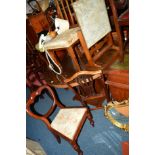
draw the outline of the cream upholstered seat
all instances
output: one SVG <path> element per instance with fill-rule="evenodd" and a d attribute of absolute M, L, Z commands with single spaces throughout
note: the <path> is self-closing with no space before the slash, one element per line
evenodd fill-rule
<path fill-rule="evenodd" d="M 74 138 L 74 134 L 75 135 L 78 128 L 81 122 L 83 117 L 87 110 L 86 108 L 67 108 L 63 109 L 60 109 L 60 110 L 53 121 L 52 120 L 51 127 L 61 133 L 67 137 L 72 140 Z"/>
<path fill-rule="evenodd" d="M 53 39 L 46 42 L 45 41 L 44 48 L 45 50 L 52 49 L 52 50 L 61 48 L 65 48 L 69 47 L 78 40 L 77 30 L 78 31 L 81 29 L 78 27 L 74 28 L 72 28 L 68 30 L 67 30 L 63 33 L 58 35 Z"/>

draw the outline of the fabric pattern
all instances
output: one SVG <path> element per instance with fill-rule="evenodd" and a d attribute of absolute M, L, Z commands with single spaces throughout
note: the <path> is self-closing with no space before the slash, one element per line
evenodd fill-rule
<path fill-rule="evenodd" d="M 83 117 L 83 116 L 87 110 L 86 108 L 67 108 L 67 109 L 65 108 L 60 110 L 51 124 L 51 127 L 58 131 L 64 135 L 72 140 L 81 121 Z"/>
<path fill-rule="evenodd" d="M 45 50 L 52 49 L 65 48 L 69 47 L 75 42 L 78 40 L 77 31 L 81 30 L 79 29 L 81 28 L 78 27 L 74 28 L 67 30 L 63 33 L 59 35 L 58 35 L 53 39 L 49 41 L 45 42 L 44 46 Z"/>

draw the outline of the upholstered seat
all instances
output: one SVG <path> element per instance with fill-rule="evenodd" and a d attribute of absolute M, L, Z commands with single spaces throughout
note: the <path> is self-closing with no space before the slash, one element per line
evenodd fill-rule
<path fill-rule="evenodd" d="M 45 50 L 52 49 L 52 50 L 61 48 L 65 48 L 70 47 L 73 43 L 77 41 L 78 39 L 77 31 L 81 30 L 79 29 L 81 28 L 77 27 L 75 28 L 74 28 L 67 30 L 63 33 L 59 35 L 58 35 L 53 39 L 47 42 L 46 42 L 44 46 Z"/>
<path fill-rule="evenodd" d="M 91 125 L 94 126 L 94 122 L 91 114 L 89 108 L 85 107 L 66 107 L 62 104 L 60 103 L 54 90 L 49 87 L 48 85 L 44 85 L 40 87 L 36 90 L 37 91 L 32 92 L 27 102 L 26 109 L 27 113 L 31 116 L 36 119 L 38 119 L 44 122 L 49 130 L 51 131 L 59 143 L 61 143 L 61 138 L 63 138 L 69 142 L 71 144 L 75 151 L 77 151 L 78 155 L 83 155 L 83 153 L 78 144 L 77 141 L 79 135 L 83 126 L 87 119 L 89 119 Z M 35 111 L 35 109 L 36 97 L 40 96 L 44 90 L 48 91 L 48 95 L 49 93 L 51 100 L 52 98 L 52 103 L 50 109 L 43 115 L 38 115 L 38 111 Z M 52 117 L 51 117 L 58 106 L 59 108 L 59 110 L 56 116 Z M 33 112 L 32 109 L 32 104 L 33 106 Z M 51 119 L 53 118 L 53 122 Z"/>
<path fill-rule="evenodd" d="M 78 128 L 81 122 L 83 117 L 87 110 L 86 108 L 67 108 L 63 109 L 60 109 L 60 110 L 53 121 L 52 120 L 51 127 L 67 137 L 72 140 L 74 138 L 74 134 L 75 135 Z"/>

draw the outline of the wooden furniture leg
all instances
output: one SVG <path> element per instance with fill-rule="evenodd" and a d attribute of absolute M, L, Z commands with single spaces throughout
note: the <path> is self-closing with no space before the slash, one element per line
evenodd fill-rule
<path fill-rule="evenodd" d="M 82 47 L 84 51 L 86 57 L 89 65 L 92 66 L 96 66 L 96 65 L 93 60 L 88 49 L 85 41 L 83 35 L 81 31 L 78 31 L 78 37 L 80 41 Z"/>
<path fill-rule="evenodd" d="M 117 20 L 118 14 L 117 16 L 117 11 L 115 7 L 114 1 L 113 0 L 109 0 L 110 5 L 112 10 L 114 21 L 114 23 L 116 30 L 118 38 L 118 42 L 119 46 L 120 50 L 119 48 L 120 60 L 122 61 L 124 58 L 123 43 L 121 34 L 119 25 Z"/>
<path fill-rule="evenodd" d="M 72 144 L 73 147 L 76 152 L 78 152 L 78 155 L 83 155 L 82 149 L 81 151 L 79 144 L 78 146 L 77 142 L 74 141 Z"/>
<path fill-rule="evenodd" d="M 73 62 L 74 68 L 75 66 L 76 71 L 80 71 L 81 70 L 78 62 L 75 54 L 73 50 L 72 46 L 71 46 L 67 48 L 67 50 L 69 54 L 69 55 L 71 58 Z"/>
<path fill-rule="evenodd" d="M 59 144 L 61 143 L 61 141 L 60 136 L 59 136 L 52 132 L 56 139 Z"/>
<path fill-rule="evenodd" d="M 92 116 L 91 113 L 88 112 L 87 117 L 89 120 L 91 125 L 94 127 L 94 121 Z"/>
<path fill-rule="evenodd" d="M 60 63 L 57 59 L 55 54 L 53 50 L 48 50 L 48 52 L 50 56 L 58 66 L 62 69 L 62 67 Z"/>

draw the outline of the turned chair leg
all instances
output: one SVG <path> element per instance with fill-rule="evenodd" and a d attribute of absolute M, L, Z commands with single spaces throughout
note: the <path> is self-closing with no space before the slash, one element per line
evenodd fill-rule
<path fill-rule="evenodd" d="M 77 142 L 73 142 L 72 145 L 75 151 L 78 152 L 78 155 L 83 155 L 82 149 L 81 151 L 79 144 L 78 146 Z"/>
<path fill-rule="evenodd" d="M 94 127 L 94 121 L 91 113 L 89 112 L 87 113 L 87 117 L 89 120 L 91 125 Z"/>
<path fill-rule="evenodd" d="M 57 135 L 53 133 L 53 134 L 55 137 L 58 143 L 60 144 L 61 142 L 60 136 Z"/>

